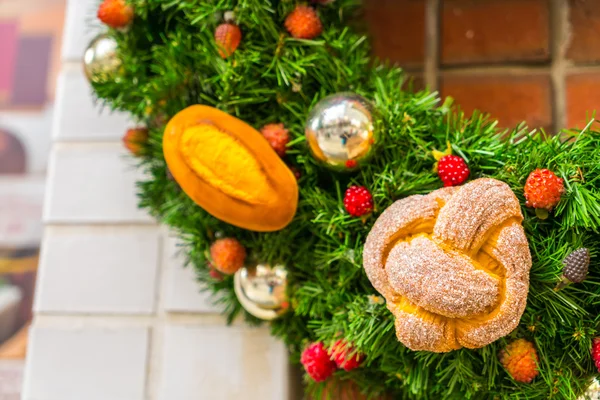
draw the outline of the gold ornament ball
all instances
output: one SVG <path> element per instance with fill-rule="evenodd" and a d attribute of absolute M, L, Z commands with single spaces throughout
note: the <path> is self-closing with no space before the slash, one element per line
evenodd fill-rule
<path fill-rule="evenodd" d="M 272 267 L 267 264 L 258 264 L 254 266 L 242 268 L 235 273 L 234 278 L 234 287 L 237 298 L 248 313 L 260 319 L 269 321 L 277 318 L 284 313 L 285 313 L 289 306 L 286 293 L 287 289 L 287 269 L 282 265 L 276 265 Z"/>
<path fill-rule="evenodd" d="M 353 93 L 343 92 L 326 97 L 316 104 L 309 115 L 305 130 L 305 135 L 313 156 L 330 168 L 336 170 L 352 170 L 358 168 L 360 164 L 368 160 L 373 154 L 378 137 L 378 133 L 375 127 L 374 108 L 368 100 L 361 96 Z"/>
<path fill-rule="evenodd" d="M 100 34 L 91 41 L 86 50 L 83 58 L 85 75 L 90 82 L 93 81 L 110 79 L 119 69 L 121 65 L 121 61 L 117 55 L 117 44 L 115 40 L 106 34 Z"/>

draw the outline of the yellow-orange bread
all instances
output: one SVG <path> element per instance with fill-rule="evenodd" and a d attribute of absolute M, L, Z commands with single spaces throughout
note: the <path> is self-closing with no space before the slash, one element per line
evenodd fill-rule
<path fill-rule="evenodd" d="M 298 188 L 295 176 L 267 141 L 262 134 L 244 122 L 220 110 L 208 106 L 196 105 L 182 110 L 171 119 L 165 129 L 163 139 L 163 153 L 170 172 L 184 192 L 201 207 L 215 217 L 230 224 L 249 230 L 263 232 L 277 231 L 288 225 L 295 215 L 298 201 Z"/>
<path fill-rule="evenodd" d="M 446 352 L 464 347 L 471 348 L 482 347 L 506 335 L 516 328 L 526 305 L 531 259 L 527 240 L 521 224 L 523 219 L 518 200 L 507 184 L 493 179 L 478 179 L 460 187 L 439 189 L 425 196 L 417 195 L 397 201 L 382 213 L 368 236 L 364 249 L 364 268 L 374 288 L 386 298 L 388 307 L 395 317 L 396 334 L 399 340 L 410 349 L 437 352 Z"/>

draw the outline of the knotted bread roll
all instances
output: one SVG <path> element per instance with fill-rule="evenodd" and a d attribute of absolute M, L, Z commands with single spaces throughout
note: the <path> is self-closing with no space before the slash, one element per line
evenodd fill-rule
<path fill-rule="evenodd" d="M 410 349 L 437 352 L 446 352 L 464 347 L 471 348 L 482 347 L 506 335 L 516 328 L 526 305 L 531 259 L 527 240 L 521 224 L 523 218 L 517 198 L 506 183 L 492 179 L 478 179 L 458 188 L 439 189 L 425 196 L 415 195 L 396 202 L 381 214 L 368 236 L 364 249 L 364 268 L 375 289 L 386 298 L 388 307 L 396 319 L 395 325 L 398 339 Z"/>

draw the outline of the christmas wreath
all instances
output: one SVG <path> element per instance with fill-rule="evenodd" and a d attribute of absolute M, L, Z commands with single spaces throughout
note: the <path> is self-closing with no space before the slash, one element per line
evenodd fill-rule
<path fill-rule="evenodd" d="M 309 4 L 292 0 L 104 0 L 97 15 L 109 28 L 91 43 L 84 57 L 87 74 L 97 96 L 113 109 L 129 112 L 144 127 L 128 130 L 124 143 L 137 158 L 148 178 L 138 183 L 140 206 L 180 233 L 188 259 L 203 286 L 213 292 L 230 320 L 242 313 L 250 323 L 269 321 L 273 334 L 287 343 L 294 362 L 303 364 L 310 393 L 350 383 L 366 396 L 419 399 L 462 398 L 544 398 L 573 399 L 584 393 L 600 364 L 600 345 L 593 339 L 599 334 L 600 272 L 591 266 L 600 246 L 600 134 L 588 127 L 551 136 L 522 126 L 501 131 L 494 120 L 477 112 L 465 116 L 448 98 L 441 102 L 436 93 L 414 92 L 401 69 L 371 60 L 368 42 L 360 30 L 359 0 L 313 1 Z"/>

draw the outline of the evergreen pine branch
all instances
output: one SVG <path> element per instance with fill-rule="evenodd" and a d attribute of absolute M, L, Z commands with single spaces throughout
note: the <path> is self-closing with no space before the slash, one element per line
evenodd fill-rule
<path fill-rule="evenodd" d="M 596 266 L 600 241 L 600 134 L 590 125 L 581 131 L 567 131 L 553 137 L 520 125 L 511 130 L 501 130 L 495 120 L 476 111 L 469 116 L 435 93 L 406 90 L 407 78 L 399 68 L 371 60 L 368 39 L 353 26 L 359 5 L 357 0 L 339 0 L 318 8 L 326 30 L 316 41 L 290 39 L 282 25 L 296 1 L 260 0 L 135 0 L 136 21 L 127 32 L 110 31 L 117 41 L 123 66 L 114 79 L 92 82 L 98 99 L 112 109 L 125 111 L 150 128 L 150 137 L 139 165 L 149 177 L 138 183 L 140 205 L 179 234 L 189 266 L 194 268 L 203 289 L 213 293 L 230 321 L 243 314 L 250 323 L 260 322 L 246 313 L 236 299 L 231 276 L 219 282 L 208 275 L 207 254 L 211 243 L 218 235 L 237 237 L 256 260 L 287 265 L 289 272 L 289 296 L 293 311 L 272 323 L 272 333 L 286 342 L 296 363 L 306 343 L 319 340 L 329 344 L 342 337 L 367 356 L 363 367 L 350 372 L 336 371 L 337 379 L 355 381 L 364 392 L 376 397 L 386 392 L 399 399 L 573 399 L 584 391 L 595 371 L 590 353 L 591 339 L 598 334 L 600 302 L 600 269 Z M 378 215 L 397 200 L 410 195 L 427 193 L 442 186 L 433 169 L 435 160 L 430 152 L 445 149 L 449 141 L 454 152 L 468 161 L 472 179 L 489 176 L 508 183 L 523 205 L 524 223 L 533 259 L 527 308 L 517 329 L 510 335 L 478 350 L 463 349 L 445 354 L 409 351 L 396 339 L 393 316 L 381 302 L 362 269 L 362 245 Z M 221 222 L 201 209 L 168 176 L 162 153 L 162 133 L 165 121 L 187 106 L 199 103 L 210 105 L 230 113 L 257 128 L 269 122 L 283 122 L 293 136 L 285 162 L 301 170 L 299 208 L 294 222 L 282 231 L 266 234 L 249 232 Z M 376 157 L 355 174 L 341 174 L 325 169 L 311 157 L 304 136 L 304 125 L 311 108 L 326 95 L 350 90 L 371 99 L 377 111 L 378 137 Z M 524 204 L 523 186 L 528 175 L 535 168 L 549 168 L 565 179 L 566 193 L 548 220 L 539 220 Z M 531 385 L 514 382 L 499 363 L 497 354 L 509 341 L 522 337 L 534 342 L 540 357 L 540 376 Z M 562 258 L 581 246 L 592 250 L 592 263 L 588 280 L 555 292 L 562 270 Z M 223 13 L 232 9 L 243 32 L 243 43 L 230 59 L 220 59 L 213 35 Z M 363 222 L 344 213 L 342 195 L 350 184 L 366 185 L 374 195 L 375 212 Z M 311 383 L 309 390 L 321 391 L 324 385 Z"/>

